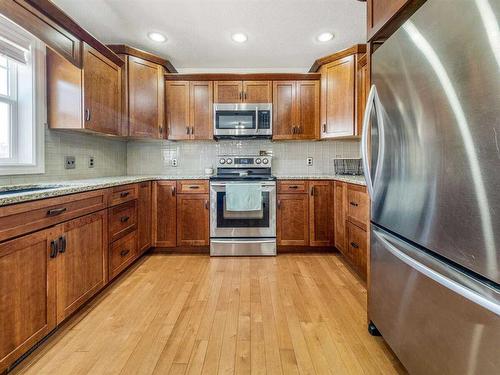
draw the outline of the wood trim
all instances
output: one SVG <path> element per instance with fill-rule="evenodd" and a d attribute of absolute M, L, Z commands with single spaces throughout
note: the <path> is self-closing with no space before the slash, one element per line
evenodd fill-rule
<path fill-rule="evenodd" d="M 162 66 L 166 69 L 168 73 L 177 73 L 177 71 L 170 61 L 152 53 L 133 47 L 123 44 L 110 44 L 106 46 L 117 55 L 122 54 L 132 56 L 154 63 Z"/>
<path fill-rule="evenodd" d="M 367 53 L 360 55 L 357 62 L 357 68 L 358 70 L 366 65 L 367 65 L 367 59 L 368 61 Z M 368 51 L 368 46 L 367 49 Z"/>
<path fill-rule="evenodd" d="M 375 24 L 373 22 L 373 18 L 372 9 L 369 1 L 367 8 L 367 41 L 382 41 L 387 39 L 391 35 L 414 13 L 424 4 L 426 0 L 406 0 L 406 3 L 399 7 L 399 9 L 392 11 L 390 17 L 381 19 Z"/>
<path fill-rule="evenodd" d="M 165 74 L 165 80 L 170 81 L 204 81 L 208 80 L 217 81 L 259 81 L 296 80 L 320 80 L 321 75 L 317 73 L 247 73 L 243 74 L 221 73 L 200 73 L 198 74 Z"/>
<path fill-rule="evenodd" d="M 357 44 L 349 48 L 342 50 L 330 55 L 322 57 L 316 60 L 310 68 L 309 73 L 314 73 L 318 71 L 322 65 L 335 61 L 348 56 L 360 53 L 366 53 L 366 44 Z"/>
<path fill-rule="evenodd" d="M 124 65 L 123 60 L 107 47 L 93 36 L 50 0 L 15 0 L 19 5 L 27 8 L 27 5 L 31 6 L 68 31 L 79 39 L 86 43 L 98 51 L 104 56 L 120 67 Z"/>

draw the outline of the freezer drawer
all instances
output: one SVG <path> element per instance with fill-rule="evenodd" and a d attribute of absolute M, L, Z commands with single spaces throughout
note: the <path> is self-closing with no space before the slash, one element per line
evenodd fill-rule
<path fill-rule="evenodd" d="M 500 343 L 500 296 L 498 290 L 471 277 L 386 232 L 372 224 L 371 265 L 369 300 L 369 312 L 370 318 L 379 330 L 384 338 L 411 374 L 497 374 L 500 367 L 499 347 Z"/>

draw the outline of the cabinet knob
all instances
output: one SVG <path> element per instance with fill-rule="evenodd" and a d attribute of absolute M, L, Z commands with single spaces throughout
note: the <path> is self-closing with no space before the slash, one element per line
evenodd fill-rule
<path fill-rule="evenodd" d="M 326 133 L 326 124 L 325 122 L 322 126 L 323 132 L 324 133 Z"/>
<path fill-rule="evenodd" d="M 124 198 L 128 196 L 130 193 L 131 192 L 121 192 L 120 197 Z"/>
<path fill-rule="evenodd" d="M 190 133 L 190 127 L 186 126 L 186 134 L 189 135 Z"/>
<path fill-rule="evenodd" d="M 86 108 L 85 111 L 85 121 L 89 122 L 91 119 L 91 114 L 90 109 Z"/>
<path fill-rule="evenodd" d="M 353 242 L 350 243 L 351 247 L 356 248 L 356 249 L 360 247 L 359 246 L 357 243 Z"/>
<path fill-rule="evenodd" d="M 120 221 L 123 223 L 128 221 L 129 220 L 129 216 L 124 216 L 120 218 Z"/>
<path fill-rule="evenodd" d="M 125 249 L 121 251 L 120 254 L 122 257 L 127 255 L 130 251 L 131 250 Z"/>
<path fill-rule="evenodd" d="M 358 203 L 354 202 L 351 201 L 350 204 L 351 205 L 355 207 L 359 206 L 358 205 Z"/>
<path fill-rule="evenodd" d="M 176 191 L 176 187 L 174 186 L 172 186 L 171 191 L 171 195 L 174 196 L 175 196 Z"/>
<path fill-rule="evenodd" d="M 209 201 L 207 200 L 205 200 L 205 209 L 209 209 Z"/>

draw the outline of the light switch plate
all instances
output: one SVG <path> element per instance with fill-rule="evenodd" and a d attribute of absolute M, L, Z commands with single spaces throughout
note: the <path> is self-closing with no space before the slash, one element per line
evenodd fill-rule
<path fill-rule="evenodd" d="M 65 169 L 75 169 L 76 167 L 76 160 L 75 156 L 66 156 L 65 159 L 65 163 L 64 165 Z"/>

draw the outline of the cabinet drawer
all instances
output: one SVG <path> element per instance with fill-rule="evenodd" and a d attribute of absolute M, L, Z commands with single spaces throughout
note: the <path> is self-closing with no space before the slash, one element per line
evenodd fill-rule
<path fill-rule="evenodd" d="M 346 255 L 348 259 L 354 267 L 358 272 L 362 278 L 366 280 L 367 251 L 368 245 L 368 239 L 367 232 L 358 227 L 352 223 L 348 222 L 347 225 L 348 236 L 347 251 Z"/>
<path fill-rule="evenodd" d="M 366 231 L 367 225 L 369 218 L 369 198 L 365 187 L 361 186 L 348 184 L 347 187 L 347 220 L 355 224 Z"/>
<path fill-rule="evenodd" d="M 8 206 L 0 207 L 0 241 L 44 228 L 71 219 L 106 208 L 108 190 L 96 190 L 88 192 L 68 195 L 12 205 Z"/>
<path fill-rule="evenodd" d="M 177 189 L 178 193 L 184 193 L 201 194 L 208 193 L 209 191 L 209 185 L 207 180 L 180 180 L 182 181 L 177 181 Z"/>
<path fill-rule="evenodd" d="M 127 202 L 109 209 L 109 238 L 110 242 L 112 242 L 123 236 L 123 235 L 131 230 L 135 229 L 137 222 L 137 201 L 136 200 Z"/>
<path fill-rule="evenodd" d="M 278 193 L 308 193 L 308 181 L 297 181 L 292 180 L 288 181 L 278 181 Z"/>
<path fill-rule="evenodd" d="M 112 279 L 117 275 L 131 263 L 133 262 L 136 257 L 136 252 L 137 241 L 136 230 L 116 241 L 110 245 L 109 256 L 109 278 Z"/>
<path fill-rule="evenodd" d="M 128 185 L 117 186 L 112 189 L 111 196 L 109 205 L 112 206 L 118 205 L 122 203 L 137 199 L 138 195 L 138 184 L 130 184 Z"/>

